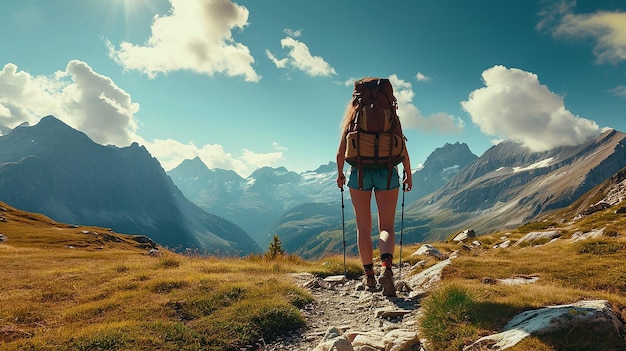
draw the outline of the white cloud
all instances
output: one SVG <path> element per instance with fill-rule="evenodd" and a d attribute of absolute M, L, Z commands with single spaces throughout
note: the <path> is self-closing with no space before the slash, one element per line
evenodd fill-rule
<path fill-rule="evenodd" d="M 295 69 L 302 71 L 308 75 L 313 77 L 320 76 L 329 76 L 336 75 L 335 69 L 321 57 L 312 55 L 307 45 L 291 37 L 287 37 L 281 40 L 281 46 L 288 49 L 287 57 L 282 59 L 277 59 L 275 55 L 268 50 L 265 51 L 267 55 L 275 64 L 279 68 L 285 68 L 289 66 Z"/>
<path fill-rule="evenodd" d="M 247 46 L 233 40 L 232 31 L 236 29 L 243 30 L 247 25 L 249 10 L 228 0 L 169 0 L 172 7 L 169 14 L 164 16 L 155 16 L 151 29 L 151 35 L 144 46 L 125 42 L 119 43 L 119 50 L 107 41 L 110 56 L 119 64 L 128 70 L 138 70 L 153 78 L 157 75 L 179 70 L 186 70 L 212 76 L 217 73 L 229 76 L 244 76 L 246 81 L 257 82 L 262 78 L 253 69 L 254 60 Z"/>
<path fill-rule="evenodd" d="M 157 158 L 166 171 L 178 166 L 183 160 L 199 156 L 209 168 L 231 169 L 243 175 L 248 174 L 259 167 L 274 165 L 283 158 L 283 152 L 288 149 L 274 142 L 272 145 L 276 151 L 269 153 L 258 153 L 248 150 L 241 150 L 241 155 L 234 155 L 225 151 L 221 145 L 209 144 L 197 147 L 194 143 L 182 143 L 173 139 L 148 141 L 136 134 L 138 124 L 134 116 L 139 110 L 139 105 L 131 100 L 131 96 L 115 84 L 110 78 L 97 73 L 85 63 L 80 61 L 69 61 L 65 71 L 56 72 L 54 76 L 32 76 L 26 72 L 18 70 L 16 65 L 9 63 L 0 72 L 0 131 L 3 127 L 12 128 L 24 122 L 34 125 L 44 116 L 53 115 L 72 127 L 83 132 L 96 142 L 103 145 L 112 144 L 121 147 L 128 146 L 133 140 L 146 147 L 152 155 Z"/>
<path fill-rule="evenodd" d="M 284 29 L 284 33 L 288 35 L 290 37 L 301 37 L 302 35 L 302 31 L 301 29 L 297 30 L 288 29 Z"/>
<path fill-rule="evenodd" d="M 278 151 L 286 151 L 289 149 L 286 147 L 282 146 L 277 142 L 273 142 L 272 145 L 273 148 Z"/>
<path fill-rule="evenodd" d="M 185 144 L 172 139 L 163 140 L 159 138 L 152 141 L 144 141 L 143 143 L 152 155 L 158 159 L 165 170 L 171 170 L 177 166 L 186 159 L 192 159 L 198 157 L 210 168 L 232 169 L 240 174 L 245 174 L 250 171 L 250 168 L 245 162 L 231 154 L 225 151 L 221 145 L 213 144 L 209 144 L 199 147 L 191 142 Z"/>
<path fill-rule="evenodd" d="M 616 96 L 618 96 L 626 98 L 626 86 L 622 85 L 620 85 L 611 90 L 612 93 Z"/>
<path fill-rule="evenodd" d="M 577 38 L 592 37 L 595 41 L 594 52 L 598 63 L 617 63 L 626 60 L 626 12 L 616 11 L 612 12 L 606 11 L 600 11 L 588 14 L 575 14 L 573 10 L 575 6 L 575 2 L 571 1 L 562 1 L 555 6 L 545 9 L 542 13 L 542 21 L 539 23 L 538 28 L 549 27 L 555 37 Z"/>
<path fill-rule="evenodd" d="M 518 69 L 497 65 L 483 72 L 482 77 L 485 86 L 470 93 L 468 100 L 461 103 L 463 107 L 470 115 L 473 121 L 480 129 L 485 134 L 499 138 L 510 139 L 519 141 L 534 151 L 545 151 L 555 147 L 577 145 L 601 133 L 600 129 L 595 122 L 576 116 L 566 109 L 562 98 L 549 90 L 545 85 L 541 85 L 535 74 Z"/>
<path fill-rule="evenodd" d="M 416 79 L 421 82 L 429 81 L 431 78 L 427 76 L 420 72 L 419 71 L 416 75 Z"/>
<path fill-rule="evenodd" d="M 283 153 L 279 151 L 275 152 L 267 153 L 257 153 L 247 149 L 243 149 L 243 154 L 241 158 L 248 166 L 248 172 L 260 168 L 264 166 L 272 165 L 276 165 L 277 162 L 283 160 Z"/>
<path fill-rule="evenodd" d="M 429 116 L 424 116 L 413 101 L 415 94 L 412 88 L 412 84 L 401 79 L 395 74 L 389 77 L 394 89 L 394 94 L 398 102 L 398 114 L 401 118 L 403 129 L 412 129 L 423 130 L 429 132 L 435 132 L 443 134 L 456 134 L 461 133 L 464 129 L 464 122 L 459 118 L 443 112 L 436 113 Z"/>
<path fill-rule="evenodd" d="M 64 99 L 68 99 L 67 105 L 63 106 L 66 110 L 64 115 L 72 118 L 74 126 L 87 134 L 94 140 L 102 144 L 126 145 L 136 138 L 135 133 L 137 126 L 134 114 L 139 111 L 139 104 L 132 102 L 130 95 L 120 88 L 109 78 L 94 72 L 86 63 L 78 61 L 70 61 L 65 72 L 59 77 L 69 77 L 73 82 L 63 90 Z"/>
<path fill-rule="evenodd" d="M 266 49 L 266 54 L 269 59 L 275 64 L 277 68 L 286 68 L 288 63 L 289 63 L 289 58 L 278 59 L 271 53 L 269 49 Z"/>
<path fill-rule="evenodd" d="M 8 63 L 0 73 L 0 104 L 2 112 L 0 116 L 0 124 L 11 129 L 20 123 L 27 122 L 31 124 L 37 123 L 42 116 L 53 115 L 71 126 L 84 132 L 97 142 L 103 144 L 127 145 L 136 138 L 135 132 L 137 125 L 134 115 L 139 109 L 139 105 L 131 100 L 130 95 L 114 84 L 112 80 L 95 72 L 84 62 L 73 60 L 68 63 L 65 71 L 58 72 L 52 77 L 40 76 L 34 77 L 24 71 L 18 72 L 16 65 Z"/>
<path fill-rule="evenodd" d="M 198 157 L 211 169 L 218 168 L 232 170 L 245 177 L 260 167 L 269 166 L 276 166 L 279 161 L 284 160 L 284 152 L 288 148 L 280 147 L 274 142 L 273 147 L 278 151 L 267 153 L 259 153 L 246 149 L 242 149 L 240 154 L 236 155 L 225 151 L 222 145 L 216 144 L 208 144 L 201 146 L 197 146 L 192 142 L 184 143 L 171 139 L 164 140 L 160 139 L 156 139 L 152 141 L 141 141 L 152 155 L 158 159 L 164 169 L 168 171 L 176 167 L 186 159 L 191 159 Z"/>

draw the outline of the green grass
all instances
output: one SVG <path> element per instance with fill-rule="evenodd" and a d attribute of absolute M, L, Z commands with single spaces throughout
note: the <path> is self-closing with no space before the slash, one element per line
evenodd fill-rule
<path fill-rule="evenodd" d="M 237 350 L 272 340 L 282 334 L 302 327 L 306 323 L 299 310 L 312 301 L 311 295 L 290 281 L 290 273 L 309 272 L 321 277 L 344 274 L 343 255 L 328 256 L 318 261 L 308 261 L 294 255 L 277 255 L 273 260 L 262 254 L 242 258 L 188 257 L 163 250 L 159 257 L 148 256 L 145 249 L 137 248 L 131 236 L 108 233 L 106 229 L 91 227 L 70 228 L 43 216 L 17 211 L 1 203 L 7 222 L 0 222 L 0 230 L 9 240 L 0 244 L 0 350 L 221 350 Z M 441 285 L 422 301 L 422 314 L 416 329 L 431 344 L 429 350 L 457 351 L 481 337 L 498 332 L 513 316 L 524 311 L 549 305 L 572 303 L 584 299 L 604 299 L 609 301 L 622 321 L 626 318 L 626 217 L 605 211 L 584 218 L 570 225 L 554 221 L 530 223 L 515 231 L 479 236 L 482 247 L 462 251 L 457 243 L 430 243 L 446 255 L 458 250 L 460 255 L 444 270 Z M 623 336 L 611 336 L 601 340 L 584 329 L 530 337 L 511 349 L 545 351 L 568 350 L 624 350 L 626 346 Z M 493 249 L 503 235 L 515 241 L 529 231 L 560 229 L 564 235 L 555 242 L 515 246 L 505 249 Z M 410 255 L 422 245 L 416 244 L 403 247 L 403 261 L 412 265 L 422 261 L 424 270 L 437 263 L 435 258 Z M 512 286 L 482 282 L 516 276 L 535 276 L 540 278 L 535 284 Z M 605 228 L 605 235 L 600 238 L 573 243 L 566 240 L 575 232 Z M 348 256 L 346 262 L 347 277 L 357 279 L 363 272 L 358 257 Z M 103 242 L 100 232 L 116 236 L 120 240 Z M 399 260 L 399 246 L 396 246 L 395 261 Z"/>
<path fill-rule="evenodd" d="M 554 243 L 537 242 L 527 246 L 514 246 L 507 249 L 492 249 L 504 233 L 478 237 L 479 242 L 490 243 L 470 252 L 459 250 L 460 256 L 452 261 L 452 265 L 444 270 L 441 287 L 422 301 L 423 315 L 420 321 L 420 329 L 431 345 L 433 349 L 446 351 L 458 350 L 483 336 L 499 332 L 512 317 L 524 311 L 550 305 L 567 304 L 586 299 L 602 299 L 610 302 L 615 312 L 623 323 L 626 316 L 626 267 L 623 262 L 626 255 L 626 237 L 615 233 L 626 233 L 626 217 L 607 213 L 597 213 L 571 225 L 544 222 L 532 223 L 508 234 L 508 238 L 518 239 L 527 232 L 541 230 L 550 230 L 556 226 L 566 234 Z M 549 351 L 564 350 L 626 350 L 626 341 L 623 336 L 617 335 L 602 337 L 582 328 L 530 337 L 510 349 L 514 351 L 529 350 Z M 567 240 L 571 233 L 607 227 L 613 228 L 616 232 L 609 232 L 599 238 L 574 243 Z M 538 283 L 512 286 L 500 284 L 486 284 L 482 282 L 518 276 L 539 276 Z M 449 242 L 433 245 L 443 251 L 454 249 Z"/>

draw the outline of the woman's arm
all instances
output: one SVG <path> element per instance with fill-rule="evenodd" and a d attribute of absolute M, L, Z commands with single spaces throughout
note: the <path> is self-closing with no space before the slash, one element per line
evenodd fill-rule
<path fill-rule="evenodd" d="M 403 161 L 402 161 L 404 172 L 404 177 L 403 181 L 404 187 L 404 191 L 410 191 L 412 188 L 412 174 L 411 170 L 410 159 L 407 151 Z"/>
<path fill-rule="evenodd" d="M 345 153 L 347 145 L 346 144 L 346 139 L 342 138 L 339 145 L 336 157 L 337 169 L 338 173 L 337 182 L 337 186 L 342 189 L 346 182 L 345 176 L 343 172 L 344 165 L 345 161 Z"/>

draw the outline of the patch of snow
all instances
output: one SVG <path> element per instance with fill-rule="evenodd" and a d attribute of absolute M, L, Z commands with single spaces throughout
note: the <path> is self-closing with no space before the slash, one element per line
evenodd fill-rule
<path fill-rule="evenodd" d="M 554 157 L 550 157 L 541 161 L 539 161 L 528 166 L 524 167 L 513 167 L 513 170 L 515 173 L 529 170 L 542 168 L 550 166 L 551 162 L 553 161 Z"/>
<path fill-rule="evenodd" d="M 441 173 L 445 173 L 450 171 L 453 170 L 458 170 L 460 166 L 461 165 L 453 165 L 455 166 L 448 167 L 443 169 Z"/>

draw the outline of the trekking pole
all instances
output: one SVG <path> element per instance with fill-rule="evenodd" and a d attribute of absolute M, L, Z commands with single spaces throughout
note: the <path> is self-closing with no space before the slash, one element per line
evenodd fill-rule
<path fill-rule="evenodd" d="M 342 185 L 341 190 L 341 198 L 342 218 L 342 223 L 343 243 L 343 259 L 344 271 L 344 275 L 347 279 L 346 258 L 346 246 L 345 229 L 344 204 L 344 190 Z"/>
<path fill-rule="evenodd" d="M 399 278 L 401 281 L 402 277 L 402 257 L 403 235 L 403 228 L 404 216 L 405 196 L 405 192 L 406 184 L 403 183 L 402 192 L 401 214 L 401 218 L 400 239 L 400 252 L 399 273 Z"/>

